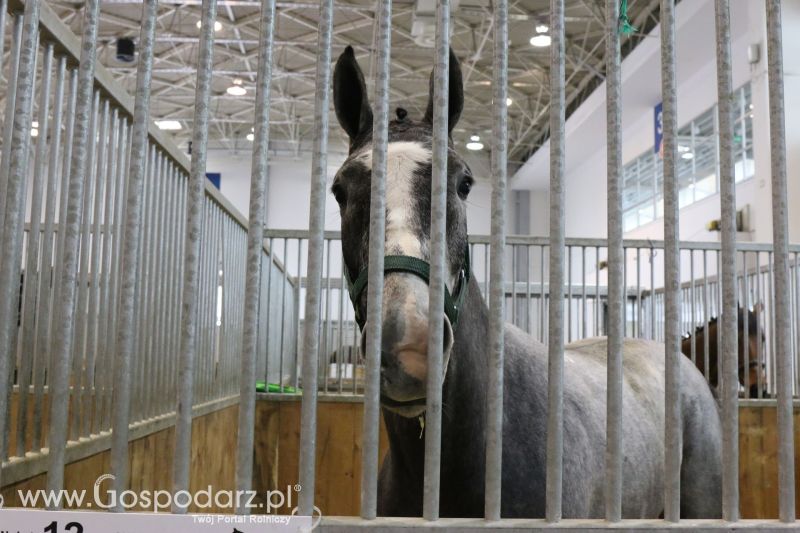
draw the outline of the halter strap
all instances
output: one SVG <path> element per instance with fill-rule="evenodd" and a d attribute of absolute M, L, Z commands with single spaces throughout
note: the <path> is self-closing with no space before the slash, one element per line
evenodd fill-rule
<path fill-rule="evenodd" d="M 467 285 L 470 277 L 470 263 L 469 248 L 466 246 L 464 259 L 456 281 L 457 292 L 453 297 L 445 284 L 444 294 L 444 313 L 450 321 L 451 325 L 455 330 L 458 321 L 459 313 L 465 298 Z M 384 273 L 403 272 L 412 274 L 423 280 L 427 285 L 430 281 L 430 263 L 416 257 L 401 255 L 386 255 L 384 259 Z M 350 278 L 346 268 L 344 269 L 350 297 L 355 313 L 355 318 L 362 330 L 366 321 L 359 310 L 358 301 L 368 282 L 368 270 L 365 266 L 359 273 L 357 279 L 353 282 Z"/>

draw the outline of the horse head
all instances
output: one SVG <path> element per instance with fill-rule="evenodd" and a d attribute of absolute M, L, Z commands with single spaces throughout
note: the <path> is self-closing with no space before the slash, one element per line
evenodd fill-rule
<path fill-rule="evenodd" d="M 433 76 L 426 114 L 419 120 L 412 119 L 404 109 L 397 109 L 396 116 L 389 124 L 387 154 L 385 237 L 380 385 L 382 406 L 407 418 L 419 416 L 425 411 L 427 373 L 429 288 L 425 271 L 430 259 L 433 94 Z M 338 59 L 334 73 L 334 104 L 338 121 L 349 137 L 349 154 L 334 178 L 331 189 L 340 207 L 343 258 L 357 320 L 364 330 L 367 303 L 366 270 L 368 264 L 373 114 L 368 99 L 364 77 L 352 50 L 349 46 Z M 448 151 L 446 275 L 449 294 L 456 298 L 465 291 L 469 272 L 466 206 L 466 200 L 474 181 L 469 167 L 453 148 L 451 138 Z M 459 63 L 451 51 L 449 63 L 448 131 L 452 133 L 463 108 L 463 86 Z M 446 307 L 444 330 L 444 369 L 448 365 L 454 340 L 455 315 Z M 362 348 L 366 342 L 362 333 Z"/>

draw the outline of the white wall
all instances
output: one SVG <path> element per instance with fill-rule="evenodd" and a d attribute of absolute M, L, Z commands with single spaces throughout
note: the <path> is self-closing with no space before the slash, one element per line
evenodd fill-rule
<path fill-rule="evenodd" d="M 750 81 L 752 87 L 755 177 L 737 187 L 738 206 L 749 205 L 752 232 L 738 238 L 760 242 L 771 242 L 771 228 L 770 143 L 768 114 L 766 36 L 764 5 L 760 2 L 732 2 L 732 31 L 733 85 L 738 87 Z M 605 237 L 607 225 L 605 114 L 605 85 L 601 85 L 567 121 L 566 154 L 566 232 L 569 237 Z M 677 32 L 678 122 L 681 126 L 717 102 L 713 0 L 698 0 L 677 5 Z M 659 28 L 623 62 L 623 161 L 627 162 L 653 147 L 653 108 L 660 100 Z M 783 7 L 787 158 L 789 182 L 790 241 L 800 243 L 800 54 L 800 4 L 791 1 Z M 713 196 L 681 209 L 680 238 L 686 240 L 717 240 L 718 234 L 705 231 L 705 223 L 719 216 L 719 195 Z M 513 176 L 512 187 L 541 191 L 547 198 L 548 150 L 547 143 Z M 631 238 L 663 238 L 663 220 L 659 219 L 625 234 Z M 761 61 L 753 67 L 747 61 L 747 47 L 755 42 L 761 46 Z M 532 216 L 532 234 L 547 234 L 547 215 L 540 217 Z"/>

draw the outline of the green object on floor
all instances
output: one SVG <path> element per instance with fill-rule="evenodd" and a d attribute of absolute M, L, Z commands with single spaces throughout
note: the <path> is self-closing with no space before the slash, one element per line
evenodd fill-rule
<path fill-rule="evenodd" d="M 288 393 L 293 394 L 302 393 L 301 389 L 289 386 L 282 387 L 278 384 L 272 383 L 267 384 L 265 381 L 260 380 L 256 382 L 256 392 L 260 392 L 262 393 L 266 392 L 273 393 Z"/>

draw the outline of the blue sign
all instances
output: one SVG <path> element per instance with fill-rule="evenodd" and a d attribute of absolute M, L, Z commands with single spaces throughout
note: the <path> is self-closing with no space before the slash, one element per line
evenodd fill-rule
<path fill-rule="evenodd" d="M 654 153 L 658 154 L 661 153 L 663 134 L 663 124 L 662 103 L 660 103 L 655 106 L 654 111 Z"/>
<path fill-rule="evenodd" d="M 221 173 L 206 173 L 206 176 L 209 181 L 219 190 L 220 189 L 221 181 Z"/>

